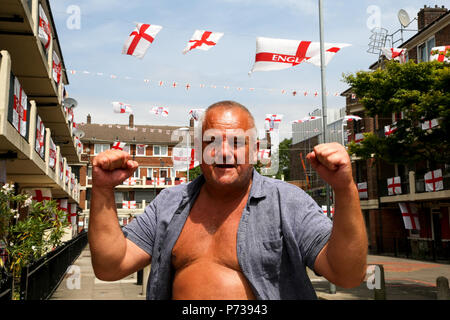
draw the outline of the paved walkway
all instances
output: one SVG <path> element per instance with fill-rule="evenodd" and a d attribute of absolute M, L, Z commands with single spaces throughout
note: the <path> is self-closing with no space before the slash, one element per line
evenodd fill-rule
<path fill-rule="evenodd" d="M 80 286 L 77 288 L 76 282 L 70 280 L 74 278 L 73 274 L 66 274 L 66 275 L 52 296 L 50 300 L 145 300 L 145 295 L 142 295 L 142 285 L 137 285 L 137 274 L 132 275 L 119 281 L 109 282 L 102 281 L 96 278 L 91 263 L 91 258 L 89 246 L 87 246 L 73 265 L 80 267 Z"/>
<path fill-rule="evenodd" d="M 386 300 L 436 300 L 437 291 L 436 286 L 436 277 L 443 276 L 450 280 L 450 264 L 442 264 L 383 256 L 368 255 L 368 264 L 382 264 L 384 268 L 386 287 Z M 80 268 L 81 280 L 79 289 L 71 288 L 70 281 L 71 275 L 66 275 L 50 300 L 145 300 L 145 295 L 142 295 L 142 285 L 137 285 L 136 273 L 122 280 L 113 282 L 104 282 L 95 277 L 91 263 L 89 247 L 86 247 L 74 264 Z M 329 294 L 329 282 L 322 277 L 318 277 L 308 269 L 310 277 L 319 299 L 336 300 L 374 300 L 374 291 L 368 288 L 365 281 L 359 287 L 351 289 L 336 288 L 336 294 Z"/>
<path fill-rule="evenodd" d="M 383 265 L 385 277 L 386 291 L 386 300 L 436 300 L 437 295 L 436 280 L 439 276 L 443 276 L 450 280 L 450 264 L 441 264 L 437 263 L 383 256 L 369 255 L 367 260 L 369 264 L 379 264 Z M 317 277 L 314 273 L 309 271 L 310 276 L 317 294 L 320 299 L 335 300 L 374 300 L 374 291 L 369 289 L 364 281 L 359 287 L 351 289 L 336 288 L 336 294 L 330 294 L 330 286 L 328 281 L 322 277 Z"/>

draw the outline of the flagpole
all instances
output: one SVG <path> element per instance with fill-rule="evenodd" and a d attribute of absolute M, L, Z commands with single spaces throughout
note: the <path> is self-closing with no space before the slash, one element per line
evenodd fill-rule
<path fill-rule="evenodd" d="M 322 124 L 323 128 L 322 132 L 323 136 L 323 143 L 328 143 L 327 134 L 327 107 L 325 78 L 325 51 L 324 47 L 323 22 L 323 15 L 322 0 L 318 0 L 319 8 L 319 19 L 320 41 L 320 55 L 321 67 L 320 65 L 321 73 L 321 86 L 322 108 Z M 327 215 L 331 220 L 330 199 L 330 187 L 328 183 L 326 183 L 326 199 L 327 211 Z M 336 286 L 330 282 L 330 293 L 335 295 L 336 291 Z"/>

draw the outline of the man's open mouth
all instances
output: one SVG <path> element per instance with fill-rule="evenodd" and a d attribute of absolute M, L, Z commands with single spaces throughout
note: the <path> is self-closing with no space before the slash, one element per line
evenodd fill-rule
<path fill-rule="evenodd" d="M 233 164 L 217 164 L 214 166 L 222 169 L 230 168 L 234 168 L 237 167 Z"/>

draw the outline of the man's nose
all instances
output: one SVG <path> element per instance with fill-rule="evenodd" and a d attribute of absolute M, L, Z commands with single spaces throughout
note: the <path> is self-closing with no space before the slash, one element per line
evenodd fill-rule
<path fill-rule="evenodd" d="M 233 143 L 228 141 L 229 140 L 224 139 L 221 150 L 222 154 L 221 154 L 223 161 L 223 163 L 227 164 L 231 164 L 234 163 L 234 150 Z"/>

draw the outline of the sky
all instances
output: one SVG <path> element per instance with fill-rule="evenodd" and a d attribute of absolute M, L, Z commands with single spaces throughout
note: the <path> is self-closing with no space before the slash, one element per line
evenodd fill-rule
<path fill-rule="evenodd" d="M 120 101 L 132 105 L 136 125 L 163 125 L 186 126 L 189 122 L 188 111 L 193 108 L 205 108 L 213 103 L 224 100 L 234 100 L 246 106 L 254 115 L 258 129 L 263 131 L 265 114 L 274 113 L 284 115 L 279 134 L 282 139 L 291 137 L 291 122 L 307 116 L 309 112 L 322 107 L 320 68 L 306 62 L 286 70 L 248 73 L 254 64 L 257 37 L 265 37 L 319 42 L 319 25 L 318 0 L 197 0 L 185 1 L 163 0 L 50 0 L 62 52 L 70 84 L 66 88 L 70 96 L 79 102 L 74 112 L 76 123 L 86 122 L 87 113 L 91 115 L 93 123 L 107 123 L 128 124 L 128 114 L 113 114 L 112 101 Z M 396 13 L 401 9 L 407 10 L 412 21 L 421 7 L 444 3 L 411 0 L 349 1 L 323 0 L 324 22 L 324 42 L 348 43 L 352 46 L 340 50 L 326 67 L 327 108 L 345 108 L 345 99 L 339 95 L 349 87 L 343 80 L 343 75 L 366 69 L 378 59 L 378 55 L 367 52 L 372 26 L 382 26 L 391 34 L 400 28 Z M 143 59 L 121 54 L 123 46 L 138 22 L 163 26 Z M 217 45 L 208 51 L 194 50 L 182 55 L 183 50 L 196 29 L 225 33 Z M 169 116 L 165 118 L 151 114 L 150 109 L 155 106 L 163 106 L 169 108 Z M 407 29 L 417 29 L 417 24 L 414 20 Z M 415 33 L 404 32 L 404 41 Z M 176 89 L 171 86 L 172 82 L 178 82 Z M 164 81 L 163 88 L 158 85 L 159 81 Z M 189 82 L 191 89 L 184 88 Z M 117 75 L 114 80 L 109 75 Z M 294 97 L 293 90 L 299 92 Z M 319 95 L 314 97 L 316 90 Z"/>

